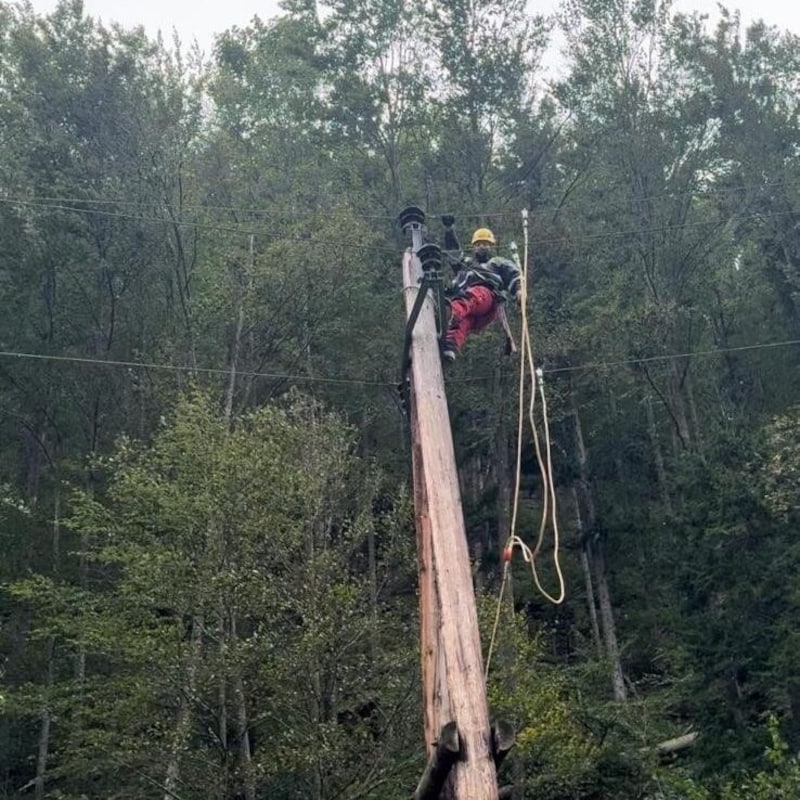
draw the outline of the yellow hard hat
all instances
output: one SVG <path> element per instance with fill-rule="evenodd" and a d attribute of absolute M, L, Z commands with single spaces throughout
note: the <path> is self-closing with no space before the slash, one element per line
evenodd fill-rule
<path fill-rule="evenodd" d="M 487 242 L 493 245 L 496 245 L 496 241 L 494 235 L 490 229 L 486 228 L 478 228 L 473 234 L 471 242 L 474 245 L 479 242 Z"/>

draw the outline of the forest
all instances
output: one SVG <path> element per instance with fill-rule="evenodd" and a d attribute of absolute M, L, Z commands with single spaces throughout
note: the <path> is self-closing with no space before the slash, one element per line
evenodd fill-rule
<path fill-rule="evenodd" d="M 408 420 L 397 390 L 405 329 L 399 211 L 412 203 L 426 210 L 429 239 L 442 240 L 441 214 L 453 214 L 462 243 L 479 226 L 493 229 L 502 255 L 523 242 L 522 210 L 529 211 L 527 309 L 536 364 L 543 369 L 566 598 L 554 605 L 537 588 L 523 559 L 514 557 L 510 590 L 497 604 L 516 481 L 519 360 L 505 354 L 498 329 L 475 335 L 445 376 L 484 651 L 499 617 L 487 686 L 491 715 L 513 723 L 517 740 L 499 775 L 515 800 L 766 800 L 800 797 L 800 403 L 800 42 L 796 36 L 723 10 L 718 24 L 674 11 L 666 0 L 565 0 L 553 18 L 533 14 L 523 0 L 284 0 L 280 16 L 219 32 L 212 52 L 94 21 L 78 0 L 62 0 L 52 14 L 38 14 L 25 2 L 0 2 L 0 798 L 15 800 L 409 800 L 424 767 L 416 550 Z M 533 542 L 541 520 L 544 486 L 527 429 L 522 443 L 518 533 Z M 544 590 L 557 594 L 555 550 L 548 535 L 536 567 Z M 542 61 L 555 36 L 562 41 L 563 74 L 549 78 Z"/>

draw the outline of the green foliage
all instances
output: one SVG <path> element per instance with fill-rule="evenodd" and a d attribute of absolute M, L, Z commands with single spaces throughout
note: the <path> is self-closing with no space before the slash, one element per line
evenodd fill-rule
<path fill-rule="evenodd" d="M 797 435 L 798 427 L 798 409 L 792 408 L 785 414 L 773 419 L 765 430 L 768 458 L 762 466 L 765 492 L 764 500 L 766 505 L 775 516 L 783 520 L 790 521 L 796 519 L 800 506 L 800 496 L 798 492 L 798 484 L 800 477 L 800 440 Z"/>
<path fill-rule="evenodd" d="M 733 800 L 779 800 L 796 797 L 800 787 L 800 763 L 796 756 L 790 756 L 787 744 L 780 735 L 778 719 L 771 715 L 766 723 L 770 741 L 763 754 L 764 768 L 757 771 L 740 773 L 735 779 L 726 781 L 718 786 L 709 788 L 680 773 L 667 773 L 659 784 L 659 792 L 654 796 L 660 800 Z"/>
<path fill-rule="evenodd" d="M 407 432 L 395 391 L 403 326 L 396 213 L 407 201 L 427 207 L 431 240 L 440 236 L 436 213 L 453 211 L 460 230 L 488 223 L 506 246 L 521 235 L 519 209 L 531 208 L 530 294 L 535 356 L 546 372 L 568 596 L 552 610 L 515 580 L 516 615 L 502 621 L 488 686 L 493 713 L 512 719 L 519 737 L 502 775 L 540 798 L 723 798 L 789 796 L 795 792 L 800 710 L 797 615 L 797 346 L 773 346 L 799 337 L 797 37 L 723 13 L 717 31 L 661 2 L 572 0 L 559 11 L 566 44 L 562 76 L 545 83 L 539 64 L 550 25 L 518 2 L 286 2 L 282 16 L 221 33 L 210 65 L 125 29 L 105 29 L 71 0 L 45 16 L 24 5 L 0 4 L 0 176 L 6 191 L 0 199 L 0 351 L 38 358 L 1 357 L 0 375 L 0 536 L 3 787 L 28 792 L 40 766 L 50 796 L 185 797 L 406 797 L 422 769 L 410 502 L 400 487 L 410 471 Z M 507 529 L 516 401 L 516 364 L 498 360 L 501 342 L 489 331 L 474 338 L 446 381 L 476 582 L 491 584 Z M 601 551 L 628 701 L 609 702 L 609 657 L 593 633 L 581 550 Z M 543 489 L 525 437 L 521 527 L 536 528 Z M 696 745 L 657 765 L 653 746 L 689 729 L 701 733 Z M 770 714 L 779 716 L 788 751 L 773 737 L 770 767 L 762 759 Z M 576 527 L 573 490 L 595 505 Z M 481 609 L 486 642 L 494 610 Z"/>
<path fill-rule="evenodd" d="M 526 786 L 536 796 L 549 796 L 541 792 L 556 783 L 562 786 L 566 775 L 572 775 L 577 786 L 591 761 L 591 743 L 581 732 L 573 717 L 566 683 L 558 671 L 542 657 L 542 637 L 531 637 L 523 615 L 509 615 L 507 607 L 501 614 L 497 628 L 487 687 L 490 710 L 492 717 L 510 722 L 518 733 L 507 771 L 511 776 L 515 761 L 531 775 Z M 481 617 L 484 641 L 490 641 L 492 624 L 496 613 L 496 599 L 486 596 L 481 604 Z"/>
<path fill-rule="evenodd" d="M 347 786 L 365 751 L 395 747 L 408 734 L 403 713 L 413 671 L 407 635 L 412 622 L 393 593 L 393 585 L 412 558 L 401 534 L 408 522 L 403 498 L 384 495 L 379 474 L 351 454 L 352 433 L 335 416 L 296 394 L 281 407 L 265 407 L 244 417 L 231 430 L 207 397 L 196 395 L 183 399 L 149 448 L 125 439 L 102 465 L 111 478 L 103 498 L 76 493 L 68 526 L 80 536 L 95 577 L 85 589 L 35 577 L 11 586 L 12 597 L 36 610 L 38 637 L 55 637 L 61 653 L 85 653 L 88 672 L 83 680 L 60 674 L 47 701 L 35 686 L 20 687 L 11 700 L 17 713 L 35 713 L 38 701 L 51 704 L 57 719 L 58 752 L 52 773 L 59 786 L 80 788 L 88 769 L 103 786 L 114 776 L 126 775 L 128 797 L 144 791 L 143 776 L 167 773 L 180 714 L 189 718 L 179 763 L 195 765 L 182 779 L 182 796 L 206 796 L 207 787 L 251 776 L 267 789 L 284 774 L 315 774 L 333 786 Z M 235 763 L 213 738 L 217 688 L 244 684 L 243 709 L 259 748 L 252 763 Z M 358 722 L 372 727 L 346 732 L 340 720 L 368 705 L 375 714 Z M 367 536 L 376 537 L 377 559 L 371 576 L 364 563 Z M 373 513 L 380 496 L 388 511 Z M 391 662 L 394 676 L 387 681 L 383 672 Z M 386 766 L 371 777 L 386 781 Z M 391 735 L 383 721 L 392 718 Z"/>

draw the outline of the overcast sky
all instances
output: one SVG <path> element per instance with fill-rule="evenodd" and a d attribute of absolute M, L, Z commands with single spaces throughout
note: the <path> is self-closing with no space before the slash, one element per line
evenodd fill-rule
<path fill-rule="evenodd" d="M 152 37 L 160 29 L 168 42 L 171 38 L 171 32 L 174 27 L 183 42 L 188 45 L 195 38 L 204 51 L 209 55 L 214 35 L 234 25 L 244 27 L 256 15 L 265 20 L 279 13 L 278 0 L 83 0 L 87 15 L 101 18 L 106 25 L 115 20 L 127 28 L 142 24 Z M 745 25 L 760 17 L 770 24 L 800 35 L 800 4 L 795 0 L 726 0 L 725 6 L 732 9 L 739 8 Z M 675 0 L 674 9 L 682 11 L 700 11 L 716 21 L 718 15 L 716 0 Z M 559 0 L 530 0 L 532 10 L 547 14 L 555 9 Z M 40 13 L 48 13 L 55 8 L 58 0 L 32 0 L 33 8 Z"/>

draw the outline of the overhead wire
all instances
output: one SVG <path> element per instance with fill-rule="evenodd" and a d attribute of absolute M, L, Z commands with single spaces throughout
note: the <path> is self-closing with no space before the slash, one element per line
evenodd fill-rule
<path fill-rule="evenodd" d="M 554 374 L 593 370 L 601 370 L 652 362 L 721 355 L 729 352 L 746 351 L 800 345 L 800 339 L 790 339 L 773 342 L 767 342 L 697 351 L 690 351 L 610 361 L 595 361 L 561 367 L 546 368 L 540 367 L 543 376 Z M 446 383 L 463 383 L 486 382 L 494 379 L 492 375 L 477 375 L 463 378 L 449 378 Z"/>
<path fill-rule="evenodd" d="M 761 183 L 745 183 L 734 186 L 704 189 L 692 189 L 658 192 L 635 198 L 636 202 L 649 202 L 666 198 L 678 198 L 688 196 L 693 196 L 700 199 L 731 194 L 738 196 L 750 190 L 760 190 L 779 187 L 788 188 L 798 188 L 800 181 L 778 179 Z M 101 205 L 136 206 L 141 205 L 141 201 L 109 197 L 92 197 L 72 195 L 37 195 L 29 197 L 21 197 L 10 195 L 0 196 L 0 201 L 10 202 L 67 204 L 78 203 Z M 182 202 L 180 208 L 186 210 L 233 212 L 243 214 L 263 214 L 272 217 L 278 216 L 268 208 L 252 205 L 221 205 L 205 203 L 190 203 Z M 429 211 L 427 216 L 436 217 L 446 213 L 469 219 L 515 217 L 520 213 L 515 209 L 467 211 L 450 208 L 446 211 Z M 538 197 L 536 207 L 537 211 L 560 207 L 561 194 L 552 193 Z M 359 219 L 395 221 L 396 215 L 389 214 L 373 214 L 353 213 L 352 216 Z M 304 212 L 308 216 L 327 215 L 327 211 L 321 209 Z"/>
<path fill-rule="evenodd" d="M 164 217 L 149 217 L 95 209 L 80 208 L 73 206 L 42 203 L 24 200 L 16 200 L 0 197 L 0 203 L 57 211 L 62 211 L 142 222 L 150 224 L 163 224 L 171 226 L 188 227 L 197 229 L 231 233 L 244 236 L 256 235 L 274 239 L 328 247 L 338 245 L 353 249 L 375 252 L 396 254 L 397 248 L 377 245 L 360 245 L 356 242 L 316 239 L 312 237 L 292 236 L 283 233 L 250 226 L 234 227 L 182 219 L 172 219 Z"/>
<path fill-rule="evenodd" d="M 791 339 L 774 342 L 767 342 L 725 347 L 706 350 L 664 354 L 612 361 L 594 362 L 587 362 L 582 364 L 544 369 L 543 374 L 552 374 L 572 372 L 587 370 L 604 369 L 669 360 L 711 356 L 734 352 L 800 345 L 800 339 Z"/>
<path fill-rule="evenodd" d="M 281 231 L 267 230 L 252 223 L 233 226 L 208 222 L 164 217 L 136 215 L 91 208 L 85 208 L 59 203 L 0 196 L 0 203 L 44 210 L 60 211 L 122 219 L 152 224 L 160 224 L 229 233 L 246 236 L 253 235 L 264 236 L 270 239 L 292 241 L 323 246 L 339 245 L 362 251 L 396 255 L 396 247 L 380 245 L 362 245 L 358 243 L 289 235 Z M 531 244 L 536 245 L 598 241 L 639 235 L 719 226 L 719 220 L 699 221 L 660 225 L 644 226 L 593 233 L 568 234 L 531 239 Z M 735 213 L 728 215 L 727 220 L 742 220 L 756 218 L 776 218 L 795 215 L 796 211 L 786 211 Z M 463 215 L 469 218 L 489 218 L 509 215 L 513 212 L 480 212 Z M 375 219 L 394 219 L 388 215 L 371 217 Z M 82 199 L 73 202 L 88 202 Z"/>
<path fill-rule="evenodd" d="M 143 222 L 184 226 L 243 235 L 253 235 L 252 226 L 246 227 L 225 226 L 187 220 L 172 220 L 160 217 L 148 217 L 25 200 L 0 196 L 0 203 L 28 206 L 47 210 L 94 214 Z M 664 360 L 716 355 L 728 352 L 794 345 L 800 343 L 797 339 L 778 342 L 761 343 L 702 351 L 656 355 L 637 358 L 608 361 L 598 361 L 563 367 L 541 369 L 543 375 L 593 369 L 601 369 Z M 118 361 L 28 353 L 0 352 L 0 356 L 9 357 L 47 359 L 151 369 L 181 369 L 220 374 L 231 374 L 228 370 L 208 368 L 185 368 L 174 365 L 126 361 Z M 567 240 L 594 239 L 709 225 L 703 222 L 666 226 L 657 226 L 573 237 L 553 237 L 534 240 L 536 244 L 557 242 Z M 308 237 L 289 237 L 280 232 L 259 230 L 256 234 L 293 241 L 330 246 L 339 245 L 375 252 L 396 254 L 395 248 L 372 245 L 360 245 L 350 242 L 321 241 Z M 313 380 L 305 376 L 253 372 L 240 374 L 246 376 L 293 380 Z M 314 379 L 320 382 L 349 383 L 372 385 L 393 385 L 387 382 L 340 379 Z M 472 382 L 490 379 L 484 376 L 476 376 L 471 378 L 451 379 L 447 382 Z M 749 216 L 783 216 L 782 212 L 763 214 L 757 212 Z"/>
<path fill-rule="evenodd" d="M 146 217 L 92 209 L 83 209 L 70 206 L 48 204 L 16 198 L 0 197 L 0 202 L 49 210 L 93 214 L 151 223 L 194 227 L 200 229 L 227 232 L 242 235 L 253 235 L 252 227 L 236 227 L 216 225 L 186 220 L 174 220 L 158 217 Z M 534 244 L 555 243 L 568 240 L 574 241 L 603 239 L 648 232 L 655 232 L 716 224 L 701 222 L 667 226 L 656 226 L 619 231 L 613 231 L 597 234 L 586 234 L 573 237 L 551 237 L 534 240 Z M 660 355 L 642 358 L 607 362 L 599 362 L 544 370 L 544 374 L 594 368 L 634 364 L 673 358 L 678 358 L 727 352 L 724 348 L 719 350 L 689 353 Z M 327 246 L 340 245 L 367 251 L 396 254 L 396 249 L 374 245 L 361 245 L 351 242 L 341 242 L 316 240 L 310 237 L 289 237 L 279 232 L 259 230 L 257 235 Z M 766 343 L 762 345 L 751 345 L 733 349 L 752 349 L 760 347 L 780 346 L 795 343 L 790 341 L 785 343 Z M 771 214 L 763 214 L 756 212 L 749 215 L 740 215 L 739 219 L 751 216 L 782 216 L 793 212 L 775 212 Z M 463 380 L 467 382 L 486 379 L 476 377 Z"/>
<path fill-rule="evenodd" d="M 700 351 L 691 351 L 612 361 L 599 361 L 554 368 L 538 368 L 542 376 L 554 374 L 590 370 L 597 370 L 667 360 L 720 355 L 730 352 L 747 351 L 800 345 L 800 338 L 773 342 L 759 343 Z M 155 362 L 144 362 L 13 351 L 0 351 L 0 358 L 24 359 L 137 369 L 147 369 L 230 376 L 234 371 L 229 369 L 168 364 Z M 316 383 L 346 384 L 396 387 L 396 381 L 377 381 L 349 378 L 329 378 L 309 376 L 298 374 L 235 370 L 236 376 L 263 378 L 278 380 L 294 380 Z M 446 382 L 452 384 L 486 381 L 492 380 L 492 376 L 484 375 L 465 378 L 448 378 Z"/>
<path fill-rule="evenodd" d="M 395 387 L 396 382 L 341 378 L 331 378 L 294 374 L 276 373 L 218 368 L 168 364 L 153 362 L 143 362 L 60 355 L 10 351 L 0 351 L 0 358 L 10 358 L 62 362 L 100 366 L 121 367 L 131 369 L 146 369 L 172 371 L 195 374 L 206 374 L 226 376 L 266 378 L 274 380 L 287 380 L 317 383 Z"/>

